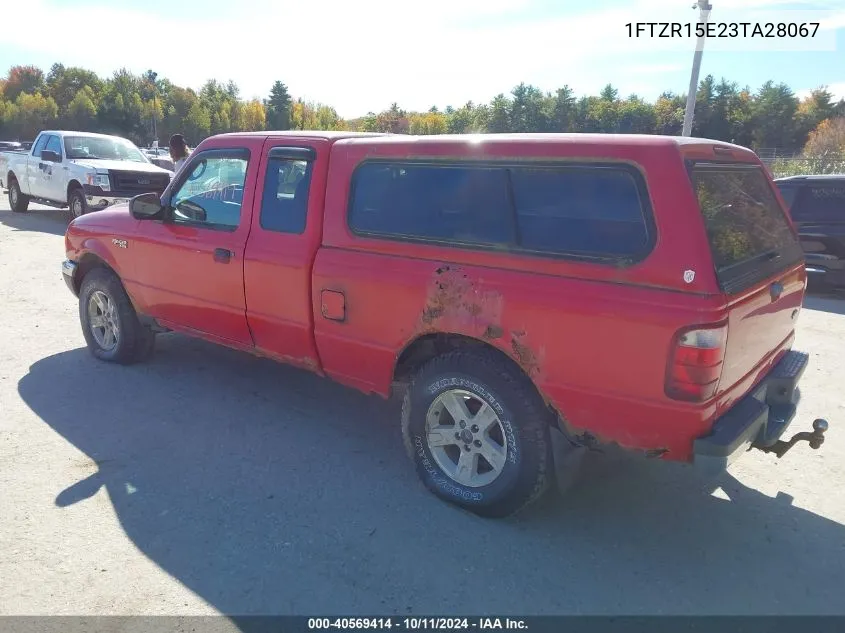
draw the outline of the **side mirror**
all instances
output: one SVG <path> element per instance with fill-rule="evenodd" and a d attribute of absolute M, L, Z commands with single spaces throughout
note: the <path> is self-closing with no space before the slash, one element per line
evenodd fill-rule
<path fill-rule="evenodd" d="M 50 150 L 44 149 L 41 153 L 41 160 L 45 162 L 60 163 L 61 161 L 61 156 L 57 152 Z"/>
<path fill-rule="evenodd" d="M 129 203 L 129 210 L 133 217 L 137 219 L 151 219 L 162 216 L 164 208 L 159 197 L 156 193 L 145 193 L 136 196 L 131 199 Z"/>

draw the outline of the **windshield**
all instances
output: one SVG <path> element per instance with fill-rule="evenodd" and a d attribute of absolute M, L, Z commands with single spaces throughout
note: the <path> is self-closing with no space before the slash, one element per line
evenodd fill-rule
<path fill-rule="evenodd" d="M 128 140 L 117 137 L 69 136 L 64 139 L 66 155 L 68 159 L 96 159 L 129 161 L 145 163 L 149 162 L 138 148 Z"/>

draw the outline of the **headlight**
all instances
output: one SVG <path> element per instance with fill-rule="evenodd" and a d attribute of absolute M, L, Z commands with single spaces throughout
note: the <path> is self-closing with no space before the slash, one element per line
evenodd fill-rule
<path fill-rule="evenodd" d="M 110 190 L 110 185 L 109 176 L 106 174 L 87 174 L 88 185 L 97 186 L 106 191 Z"/>

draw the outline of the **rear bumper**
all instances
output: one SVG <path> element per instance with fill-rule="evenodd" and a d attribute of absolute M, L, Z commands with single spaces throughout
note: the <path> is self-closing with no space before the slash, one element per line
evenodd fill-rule
<path fill-rule="evenodd" d="M 716 420 L 709 435 L 695 439 L 693 449 L 693 463 L 696 468 L 709 472 L 721 472 L 744 452 L 752 448 L 766 448 L 774 445 L 787 429 L 795 416 L 800 395 L 797 385 L 808 363 L 809 355 L 796 351 L 789 351 L 784 356 L 752 391 L 724 414 Z"/>

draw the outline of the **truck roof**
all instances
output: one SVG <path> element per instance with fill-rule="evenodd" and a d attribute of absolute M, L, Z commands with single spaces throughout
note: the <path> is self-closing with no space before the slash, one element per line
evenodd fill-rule
<path fill-rule="evenodd" d="M 44 130 L 39 134 L 51 134 L 61 136 L 75 135 L 95 137 L 106 138 L 126 138 L 119 135 L 112 135 L 99 133 L 79 131 L 69 130 Z"/>
<path fill-rule="evenodd" d="M 369 132 L 341 131 L 317 130 L 284 130 L 274 131 L 270 130 L 268 131 L 240 132 L 223 133 L 215 136 L 228 137 L 259 136 L 264 137 L 288 136 L 296 138 L 320 138 L 330 140 L 334 140 L 352 138 L 367 138 L 387 136 L 387 133 Z"/>
<path fill-rule="evenodd" d="M 455 134 L 415 136 L 399 134 L 383 135 L 376 139 L 353 137 L 346 139 L 343 144 L 373 144 L 380 145 L 408 143 L 421 144 L 476 144 L 486 142 L 545 144 L 591 144 L 602 145 L 659 147 L 693 145 L 718 145 L 725 148 L 748 151 L 745 147 L 712 139 L 659 135 L 635 134 L 573 133 L 485 133 L 481 134 Z"/>

